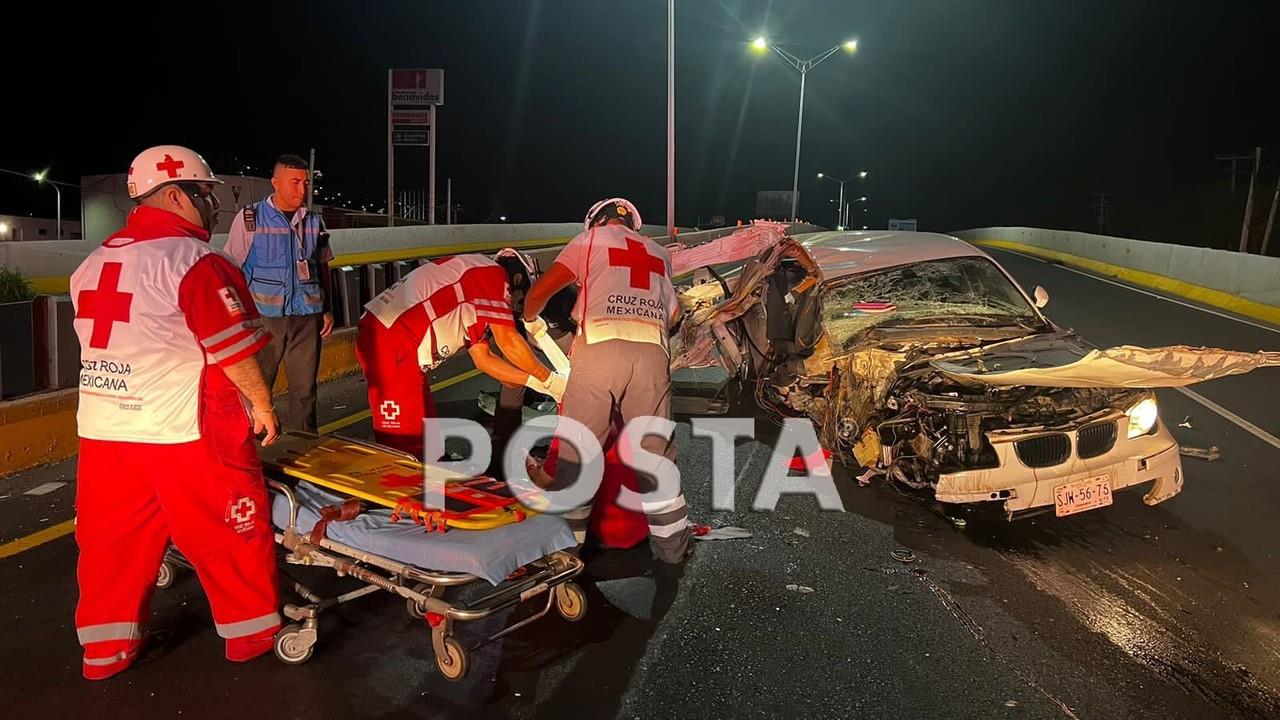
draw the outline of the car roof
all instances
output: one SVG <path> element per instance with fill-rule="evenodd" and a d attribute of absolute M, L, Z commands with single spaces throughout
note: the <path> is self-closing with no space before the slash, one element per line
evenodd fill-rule
<path fill-rule="evenodd" d="M 798 235 L 793 238 L 803 246 L 821 270 L 825 282 L 853 275 L 934 260 L 964 257 L 980 257 L 990 259 L 988 255 L 976 247 L 956 237 L 937 233 L 894 231 L 834 231 Z"/>

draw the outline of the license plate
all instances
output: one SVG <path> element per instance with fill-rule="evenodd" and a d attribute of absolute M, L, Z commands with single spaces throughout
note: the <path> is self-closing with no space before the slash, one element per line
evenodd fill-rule
<path fill-rule="evenodd" d="M 1109 473 L 1055 487 L 1055 505 L 1056 515 L 1060 517 L 1111 505 L 1112 501 L 1112 492 Z"/>

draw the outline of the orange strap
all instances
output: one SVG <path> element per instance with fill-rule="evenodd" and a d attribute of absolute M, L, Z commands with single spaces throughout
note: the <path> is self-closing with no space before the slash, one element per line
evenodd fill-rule
<path fill-rule="evenodd" d="M 339 505 L 325 507 L 321 511 L 319 520 L 314 526 L 310 536 L 311 545 L 318 545 L 321 539 L 326 537 L 326 531 L 329 524 L 334 521 L 349 521 L 361 513 L 361 502 L 355 498 L 349 498 Z"/>

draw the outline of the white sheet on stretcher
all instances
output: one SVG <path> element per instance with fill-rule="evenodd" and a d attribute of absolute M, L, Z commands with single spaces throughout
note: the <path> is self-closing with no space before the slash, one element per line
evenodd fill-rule
<path fill-rule="evenodd" d="M 327 537 L 336 542 L 426 570 L 467 573 L 497 585 L 518 568 L 552 553 L 576 545 L 566 520 L 554 515 L 534 515 L 523 521 L 490 530 L 478 531 L 451 529 L 447 533 L 427 532 L 410 520 L 391 522 L 389 510 L 368 510 L 350 521 L 329 523 Z M 300 504 L 297 528 L 300 532 L 309 533 L 318 519 L 320 510 L 327 506 L 340 504 L 343 498 L 301 481 L 294 491 Z M 272 519 L 276 526 L 282 528 L 287 525 L 289 508 L 287 499 L 279 493 L 273 493 Z"/>

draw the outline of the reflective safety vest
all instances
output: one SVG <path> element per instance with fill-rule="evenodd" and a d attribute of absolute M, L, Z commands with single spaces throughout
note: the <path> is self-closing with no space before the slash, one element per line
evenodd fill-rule
<path fill-rule="evenodd" d="M 297 316 L 318 314 L 324 311 L 324 301 L 318 260 L 327 248 L 328 236 L 319 215 L 300 208 L 292 224 L 285 214 L 276 208 L 269 197 L 242 210 L 245 230 L 252 238 L 248 254 L 242 266 L 249 288 L 261 315 L 268 317 Z"/>

